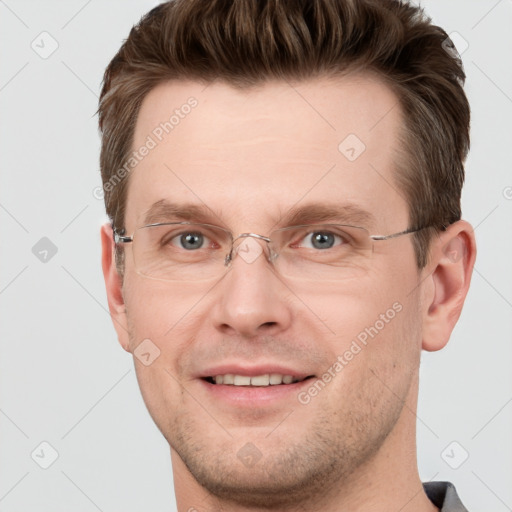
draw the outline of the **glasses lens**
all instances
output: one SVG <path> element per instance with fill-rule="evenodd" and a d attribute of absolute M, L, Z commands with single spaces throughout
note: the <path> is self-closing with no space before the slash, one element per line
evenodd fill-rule
<path fill-rule="evenodd" d="M 178 223 L 180 224 L 164 224 L 147 226 L 137 229 L 133 244 L 135 266 L 138 273 L 151 278 L 173 281 L 194 281 L 207 280 L 218 277 L 225 271 L 224 259 L 231 247 L 231 238 L 229 232 L 219 227 L 201 224 Z"/>
<path fill-rule="evenodd" d="M 366 229 L 352 226 L 326 224 L 297 226 L 280 229 L 271 234 L 272 261 L 276 271 L 282 276 L 297 280 L 317 281 L 332 281 L 357 277 L 367 270 L 373 246 L 369 233 Z M 225 264 L 225 258 L 231 248 L 232 239 L 229 232 L 217 226 L 205 224 L 176 223 L 146 226 L 138 229 L 135 234 L 133 244 L 134 263 L 138 273 L 151 278 L 168 281 L 199 281 L 219 278 L 229 269 Z M 251 263 L 255 258 L 249 259 L 246 254 L 245 263 Z"/>
<path fill-rule="evenodd" d="M 351 278 L 361 275 L 367 268 L 372 252 L 373 244 L 368 231 L 361 227 L 328 224 L 324 225 L 311 225 L 291 227 L 278 230 L 271 237 L 275 246 L 275 252 L 280 255 L 275 260 L 276 271 L 282 275 L 294 279 L 327 281 Z"/>

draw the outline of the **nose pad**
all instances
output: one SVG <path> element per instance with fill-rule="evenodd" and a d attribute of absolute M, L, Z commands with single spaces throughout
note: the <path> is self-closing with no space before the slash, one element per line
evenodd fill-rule
<path fill-rule="evenodd" d="M 235 248 L 235 253 L 239 255 L 246 263 L 250 264 L 254 262 L 263 252 L 262 244 L 251 237 L 243 237 L 240 241 Z"/>
<path fill-rule="evenodd" d="M 249 265 L 258 259 L 264 251 L 262 241 L 267 243 L 271 240 L 260 235 L 258 235 L 249 233 L 240 235 L 234 241 L 232 251 L 225 257 L 225 264 L 229 265 L 237 254 Z"/>

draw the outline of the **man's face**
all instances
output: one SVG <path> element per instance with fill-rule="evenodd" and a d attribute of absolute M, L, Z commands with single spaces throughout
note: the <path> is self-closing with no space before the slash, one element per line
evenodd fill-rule
<path fill-rule="evenodd" d="M 228 272 L 210 281 L 157 281 L 135 273 L 131 247 L 126 246 L 126 269 L 123 287 L 130 352 L 148 338 L 161 352 L 149 366 L 134 358 L 142 394 L 152 417 L 172 447 L 175 465 L 184 463 L 195 479 L 214 494 L 252 502 L 258 496 L 286 495 L 286 490 L 307 494 L 355 472 L 389 442 L 390 434 L 413 424 L 414 416 L 403 404 L 413 407 L 421 342 L 421 291 L 411 235 L 374 243 L 373 253 L 340 280 L 287 279 L 274 272 L 264 253 L 251 263 L 237 254 Z M 145 98 L 137 121 L 133 150 L 145 144 L 149 135 L 192 96 L 198 102 L 131 172 L 125 222 L 127 235 L 137 229 L 153 204 L 164 199 L 171 203 L 205 205 L 210 211 L 209 223 L 229 228 L 235 237 L 241 233 L 270 234 L 292 208 L 312 205 L 351 207 L 348 218 L 323 222 L 361 224 L 362 216 L 351 217 L 356 208 L 370 213 L 363 226 L 372 234 L 386 235 L 408 228 L 408 208 L 394 178 L 398 131 L 402 121 L 396 97 L 376 79 L 360 77 L 335 81 L 319 80 L 293 85 L 278 81 L 243 93 L 223 84 L 170 83 L 159 86 Z M 309 378 L 301 382 L 263 387 L 243 387 L 212 383 L 205 377 L 228 374 L 252 376 L 276 373 Z"/>

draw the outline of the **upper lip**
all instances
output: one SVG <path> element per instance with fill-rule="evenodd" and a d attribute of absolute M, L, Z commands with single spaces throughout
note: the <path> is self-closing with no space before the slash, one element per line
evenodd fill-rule
<path fill-rule="evenodd" d="M 290 375 L 298 379 L 303 379 L 312 375 L 312 372 L 307 372 L 299 369 L 295 369 L 276 364 L 262 364 L 258 365 L 250 364 L 223 364 L 208 368 L 201 372 L 198 376 L 200 378 L 214 377 L 218 375 L 224 375 L 229 374 L 253 377 L 268 374 L 273 374 Z"/>

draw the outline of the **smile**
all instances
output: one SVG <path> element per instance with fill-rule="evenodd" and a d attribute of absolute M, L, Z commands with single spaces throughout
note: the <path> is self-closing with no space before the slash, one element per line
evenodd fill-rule
<path fill-rule="evenodd" d="M 301 378 L 290 375 L 286 375 L 275 373 L 267 374 L 253 376 L 249 376 L 230 374 L 219 375 L 208 377 L 205 379 L 212 384 L 220 384 L 234 386 L 250 386 L 261 387 L 296 383 L 304 380 L 309 377 Z"/>

